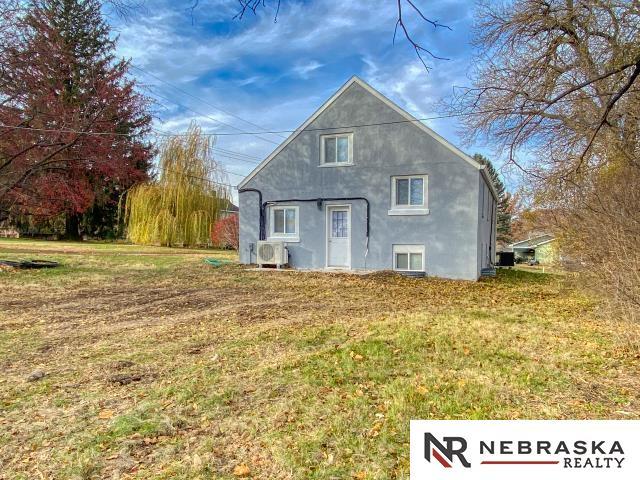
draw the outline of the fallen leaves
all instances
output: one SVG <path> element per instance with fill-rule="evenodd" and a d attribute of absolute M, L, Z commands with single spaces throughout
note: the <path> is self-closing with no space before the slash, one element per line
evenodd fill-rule
<path fill-rule="evenodd" d="M 251 472 L 250 468 L 246 465 L 244 464 L 240 464 L 235 467 L 233 471 L 233 475 L 237 477 L 244 478 L 249 476 Z"/>
<path fill-rule="evenodd" d="M 143 375 L 136 374 L 132 375 L 120 374 L 119 375 L 115 375 L 109 378 L 109 382 L 117 384 L 122 386 L 127 385 L 133 382 L 137 382 L 143 380 Z"/>
<path fill-rule="evenodd" d="M 373 427 L 366 433 L 371 437 L 377 437 L 380 433 L 381 430 L 383 426 L 383 423 L 379 422 L 378 422 L 373 425 Z"/>
<path fill-rule="evenodd" d="M 360 361 L 364 359 L 364 356 L 360 354 L 353 352 L 355 351 L 349 351 L 351 352 L 349 354 L 351 358 L 356 361 Z"/>
<path fill-rule="evenodd" d="M 356 276 L 313 273 L 261 274 L 233 266 L 211 271 L 199 268 L 202 258 L 182 255 L 177 259 L 147 256 L 136 265 L 109 257 L 79 256 L 74 259 L 82 268 L 65 273 L 62 286 L 41 277 L 22 285 L 5 275 L 1 280 L 0 314 L 7 332 L 25 332 L 15 339 L 17 348 L 0 351 L 0 358 L 9 368 L 9 375 L 0 379 L 3 401 L 13 402 L 25 393 L 23 380 L 34 368 L 45 368 L 56 374 L 37 387 L 31 384 L 29 401 L 7 410 L 0 426 L 10 432 L 11 443 L 0 449 L 0 462 L 25 457 L 22 447 L 33 449 L 24 465 L 11 462 L 6 478 L 30 478 L 28 470 L 38 468 L 50 477 L 72 458 L 89 459 L 84 437 L 99 438 L 100 463 L 86 463 L 100 479 L 138 467 L 138 478 L 171 477 L 177 464 L 195 479 L 210 467 L 212 476 L 234 478 L 287 478 L 290 472 L 324 468 L 343 480 L 369 480 L 385 474 L 396 479 L 408 477 L 406 415 L 413 410 L 434 418 L 480 412 L 511 417 L 590 415 L 635 419 L 638 415 L 638 357 L 617 355 L 606 325 L 592 322 L 587 304 L 571 302 L 577 292 L 559 289 L 552 283 L 529 282 L 504 273 L 494 280 L 475 283 L 432 279 L 412 280 L 390 274 Z M 510 401 L 524 390 L 514 380 L 533 385 L 541 365 L 552 375 L 570 371 L 574 383 L 548 384 L 548 391 Z M 575 387 L 581 378 L 606 382 L 607 387 L 594 403 L 585 402 L 593 392 Z M 497 379 L 499 396 L 492 404 L 473 394 Z M 596 374 L 599 359 L 606 359 L 607 376 Z M 74 386 L 47 391 L 45 383 Z M 539 408 L 560 398 L 562 407 Z M 37 433 L 47 439 L 38 445 L 30 441 Z M 42 319 L 32 334 L 33 318 Z M 128 448 L 137 466 L 124 456 Z M 551 293 L 542 298 L 536 293 L 542 289 Z"/>

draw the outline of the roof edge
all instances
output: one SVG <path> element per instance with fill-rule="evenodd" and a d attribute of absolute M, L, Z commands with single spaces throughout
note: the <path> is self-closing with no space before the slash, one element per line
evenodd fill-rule
<path fill-rule="evenodd" d="M 514 247 L 521 243 L 530 242 L 533 240 L 543 238 L 541 237 L 551 236 L 552 238 L 548 240 L 539 243 L 535 243 L 534 247 L 535 246 L 538 246 L 544 244 L 549 243 L 556 240 L 556 237 L 551 234 L 542 234 L 533 237 L 508 244 L 507 246 L 512 247 Z"/>
<path fill-rule="evenodd" d="M 350 86 L 358 80 L 357 76 L 353 76 L 348 80 L 311 115 L 303 122 L 301 126 L 296 129 L 279 145 L 261 162 L 238 184 L 238 191 L 242 188 L 279 153 L 301 133 L 310 124 L 325 110 Z"/>
<path fill-rule="evenodd" d="M 402 108 L 388 98 L 356 75 L 354 75 L 346 82 L 309 117 L 304 121 L 302 125 L 295 130 L 273 151 L 248 174 L 237 186 L 239 191 L 279 153 L 301 133 L 310 124 L 340 96 L 347 88 L 356 83 L 413 124 L 418 128 L 428 134 L 437 141 L 471 166 L 479 170 L 485 181 L 489 187 L 496 201 L 498 200 L 498 195 L 492 180 L 489 177 L 484 166 L 471 157 Z"/>

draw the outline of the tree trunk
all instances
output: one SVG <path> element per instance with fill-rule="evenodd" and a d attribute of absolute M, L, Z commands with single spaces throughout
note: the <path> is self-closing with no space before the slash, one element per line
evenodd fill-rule
<path fill-rule="evenodd" d="M 78 241 L 81 240 L 79 228 L 80 226 L 80 216 L 77 214 L 67 214 L 65 220 L 65 231 L 64 238 L 68 240 L 74 240 Z"/>

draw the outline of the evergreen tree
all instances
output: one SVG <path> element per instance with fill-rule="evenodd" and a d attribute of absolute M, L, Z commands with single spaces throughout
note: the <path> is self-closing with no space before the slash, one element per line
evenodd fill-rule
<path fill-rule="evenodd" d="M 507 192 L 504 184 L 500 178 L 498 173 L 490 160 L 480 154 L 474 154 L 473 158 L 480 163 L 484 165 L 492 181 L 498 195 L 497 210 L 497 225 L 496 229 L 498 242 L 511 243 L 512 239 L 511 224 L 512 220 L 511 207 L 511 194 Z"/>
<path fill-rule="evenodd" d="M 39 130 L 18 129 L 7 131 L 7 143 L 0 142 L 0 159 L 7 158 L 11 161 L 3 173 L 4 190 L 15 213 L 47 218 L 63 214 L 66 219 L 66 233 L 71 238 L 78 237 L 81 222 L 88 234 L 106 235 L 114 229 L 119 196 L 135 183 L 146 179 L 153 151 L 151 145 L 143 139 L 150 129 L 151 118 L 148 112 L 149 100 L 135 91 L 135 83 L 127 77 L 129 62 L 115 58 L 116 39 L 111 38 L 109 27 L 102 17 L 99 0 L 32 0 L 22 21 L 20 42 L 2 53 L 8 68 L 2 72 L 1 93 L 14 101 L 0 108 L 0 119 L 4 124 L 19 125 Z"/>

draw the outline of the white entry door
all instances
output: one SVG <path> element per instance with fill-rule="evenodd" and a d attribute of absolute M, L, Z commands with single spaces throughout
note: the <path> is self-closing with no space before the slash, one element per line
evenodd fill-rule
<path fill-rule="evenodd" d="M 350 246 L 351 226 L 350 206 L 328 206 L 327 211 L 327 267 L 335 267 L 350 268 L 351 264 Z"/>

